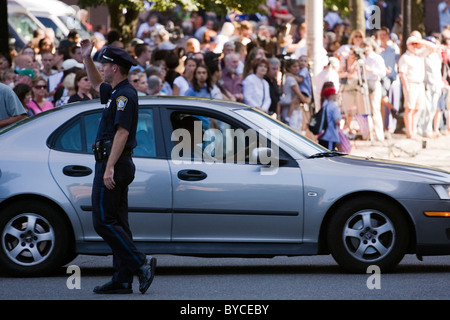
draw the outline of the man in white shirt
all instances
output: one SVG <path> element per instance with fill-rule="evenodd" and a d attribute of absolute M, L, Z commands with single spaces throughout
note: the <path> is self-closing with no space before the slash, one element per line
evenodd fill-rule
<path fill-rule="evenodd" d="M 365 65 L 367 81 L 369 86 L 369 97 L 371 116 L 372 122 L 376 140 L 380 141 L 384 141 L 384 131 L 383 122 L 381 114 L 381 101 L 382 95 L 381 80 L 386 74 L 386 67 L 383 58 L 373 50 L 377 49 L 377 43 L 372 38 L 368 38 L 364 41 L 365 51 Z"/>

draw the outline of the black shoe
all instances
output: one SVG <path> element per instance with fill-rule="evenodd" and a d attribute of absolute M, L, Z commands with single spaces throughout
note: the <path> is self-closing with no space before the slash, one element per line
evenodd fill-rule
<path fill-rule="evenodd" d="M 152 257 L 148 258 L 146 258 L 146 260 L 144 264 L 140 267 L 138 273 L 139 285 L 139 289 L 142 294 L 143 294 L 147 291 L 151 284 L 153 280 L 155 272 L 156 266 L 156 258 Z"/>
<path fill-rule="evenodd" d="M 101 286 L 96 286 L 93 291 L 94 293 L 101 294 L 129 294 L 133 292 L 132 290 L 131 283 L 121 283 L 111 281 Z"/>

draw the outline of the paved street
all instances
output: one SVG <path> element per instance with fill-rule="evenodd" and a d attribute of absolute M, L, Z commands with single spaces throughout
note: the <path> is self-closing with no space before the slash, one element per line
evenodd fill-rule
<path fill-rule="evenodd" d="M 373 142 L 360 140 L 352 141 L 352 149 L 351 154 L 353 155 L 398 161 L 436 167 L 445 170 L 450 171 L 450 135 L 444 135 L 436 139 L 424 139 L 426 142 L 407 139 L 404 134 L 394 134 L 391 140 L 386 140 L 382 143 L 378 142 Z"/>

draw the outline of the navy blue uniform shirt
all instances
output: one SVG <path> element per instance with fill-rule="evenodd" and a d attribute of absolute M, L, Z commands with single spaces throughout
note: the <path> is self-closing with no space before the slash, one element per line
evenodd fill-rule
<path fill-rule="evenodd" d="M 117 126 L 120 125 L 129 132 L 129 135 L 125 147 L 126 150 L 131 150 L 136 147 L 137 143 L 136 138 L 136 134 L 138 118 L 138 98 L 136 89 L 126 79 L 121 82 L 113 89 L 109 83 L 102 83 L 100 87 L 100 95 L 102 103 L 106 103 L 97 134 L 96 141 L 105 140 L 113 140 L 115 134 L 117 130 Z"/>

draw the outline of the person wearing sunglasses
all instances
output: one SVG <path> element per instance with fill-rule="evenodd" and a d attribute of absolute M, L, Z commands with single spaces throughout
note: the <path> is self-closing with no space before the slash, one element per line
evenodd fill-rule
<path fill-rule="evenodd" d="M 47 98 L 48 92 L 47 82 L 44 77 L 40 76 L 33 79 L 32 88 L 32 99 L 27 104 L 30 114 L 35 115 L 42 112 L 53 108 L 53 103 L 45 99 Z"/>

